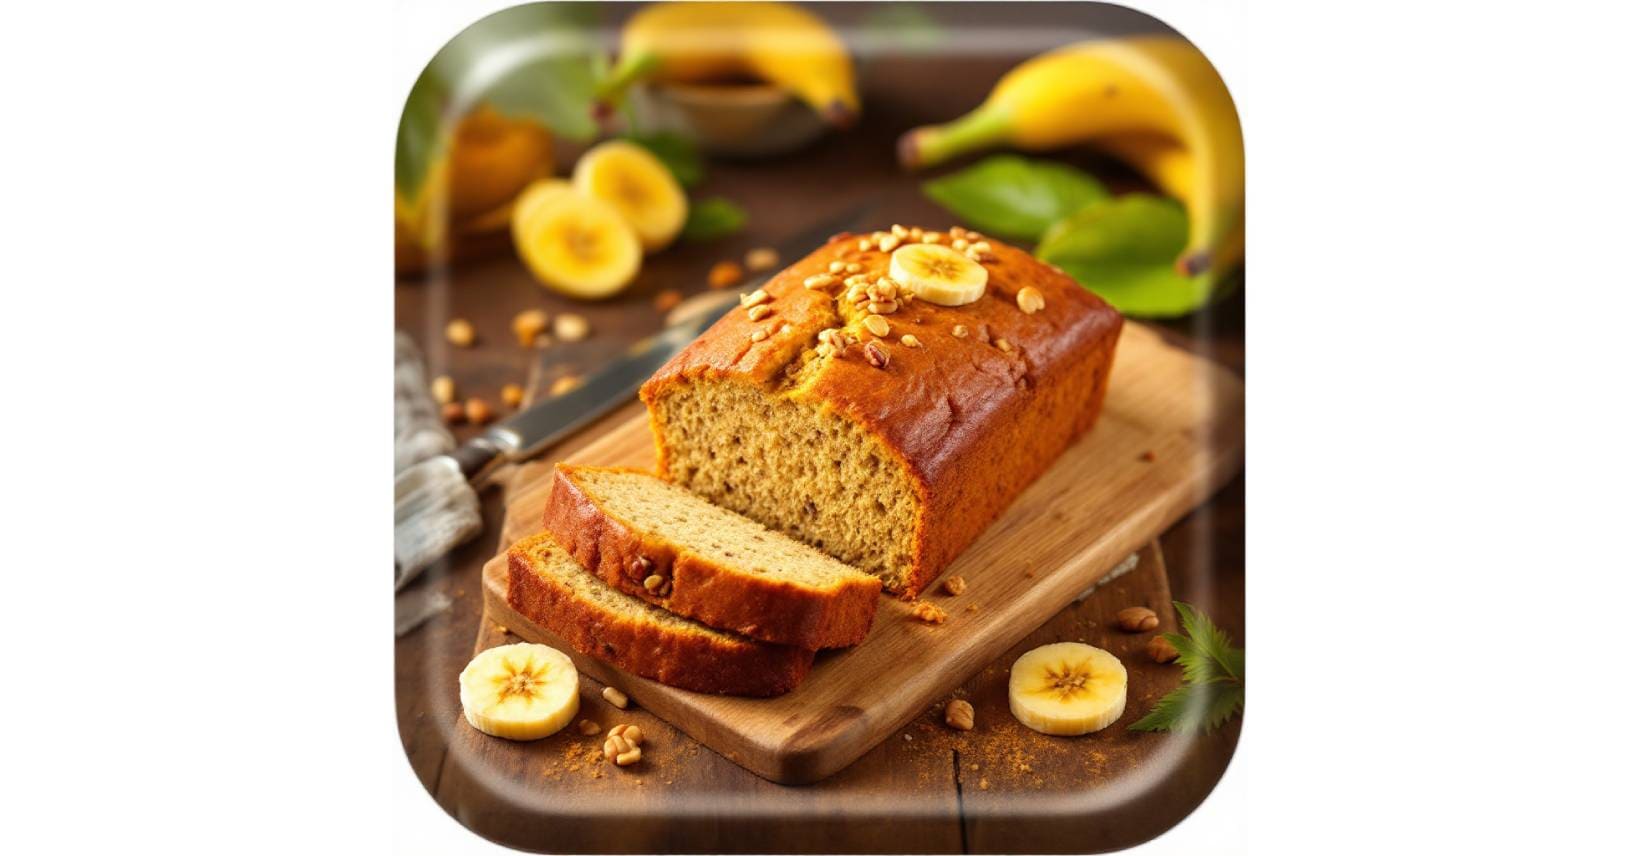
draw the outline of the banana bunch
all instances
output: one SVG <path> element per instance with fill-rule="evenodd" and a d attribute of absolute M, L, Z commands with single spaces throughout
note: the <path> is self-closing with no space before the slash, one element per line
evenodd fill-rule
<path fill-rule="evenodd" d="M 454 261 L 503 244 L 514 198 L 522 188 L 552 172 L 553 137 L 544 127 L 532 121 L 505 116 L 488 105 L 481 105 L 458 122 L 438 159 L 432 165 L 412 198 L 395 189 L 395 254 L 398 267 L 406 272 L 423 269 L 431 258 L 442 256 Z"/>
<path fill-rule="evenodd" d="M 544 179 L 525 188 L 512 206 L 511 225 L 514 248 L 535 277 L 546 286 L 571 297 L 597 300 L 617 293 L 635 278 L 645 253 L 658 251 L 672 242 L 684 226 L 688 211 L 687 197 L 668 169 L 649 151 L 628 141 L 614 140 L 600 144 L 584 154 L 577 163 L 571 181 Z"/>
<path fill-rule="evenodd" d="M 1190 42 L 1176 36 L 1144 36 L 1073 44 L 1033 58 L 1005 74 L 979 108 L 949 123 L 912 129 L 899 140 L 900 161 L 911 168 L 932 166 L 971 151 L 1001 145 L 1037 152 L 1089 142 L 1111 152 L 1183 202 L 1190 221 L 1190 241 L 1176 264 L 1182 275 L 1223 271 L 1241 260 L 1243 254 L 1244 156 L 1239 118 L 1229 93 L 1209 61 Z"/>
<path fill-rule="evenodd" d="M 579 709 L 579 675 L 571 659 L 560 651 L 541 644 L 519 643 L 484 650 L 474 657 L 459 675 L 459 696 L 465 718 L 475 728 L 488 735 L 516 740 L 540 739 L 558 732 L 574 718 Z"/>
<path fill-rule="evenodd" d="M 839 127 L 851 123 L 860 112 L 852 61 L 842 41 L 819 17 L 794 4 L 775 2 L 662 2 L 645 7 L 633 15 L 622 30 L 618 63 L 598 88 L 599 109 L 608 111 L 631 85 L 645 80 L 685 83 L 730 82 L 751 79 L 766 81 L 789 92 Z"/>

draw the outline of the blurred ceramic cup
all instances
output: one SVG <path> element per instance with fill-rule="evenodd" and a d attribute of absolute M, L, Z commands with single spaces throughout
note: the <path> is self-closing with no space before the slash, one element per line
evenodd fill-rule
<path fill-rule="evenodd" d="M 817 140 L 830 126 L 810 108 L 778 87 L 758 84 L 710 85 L 665 83 L 634 87 L 631 93 L 631 104 L 641 128 L 675 133 L 693 142 L 703 151 L 718 156 L 749 158 L 770 157 L 793 152 Z"/>

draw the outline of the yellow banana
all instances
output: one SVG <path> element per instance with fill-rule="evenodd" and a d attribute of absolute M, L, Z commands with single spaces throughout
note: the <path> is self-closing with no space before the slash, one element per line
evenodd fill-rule
<path fill-rule="evenodd" d="M 1105 144 L 1183 202 L 1191 220 L 1190 240 L 1179 260 L 1180 271 L 1191 274 L 1226 268 L 1240 259 L 1244 195 L 1244 155 L 1239 120 L 1230 95 L 1209 61 L 1190 42 L 1175 36 L 1144 36 L 1073 44 L 1031 59 L 1004 75 L 981 106 L 950 123 L 913 129 L 900 140 L 900 157 L 908 167 L 926 167 L 974 150 L 1003 144 L 1036 152 L 1083 143 Z"/>
<path fill-rule="evenodd" d="M 852 61 L 843 42 L 819 17 L 794 4 L 776 2 L 662 2 L 640 9 L 623 27 L 618 64 L 598 88 L 599 107 L 606 110 L 631 85 L 641 80 L 705 83 L 755 79 L 767 81 L 791 93 L 833 123 L 846 126 L 859 114 Z"/>

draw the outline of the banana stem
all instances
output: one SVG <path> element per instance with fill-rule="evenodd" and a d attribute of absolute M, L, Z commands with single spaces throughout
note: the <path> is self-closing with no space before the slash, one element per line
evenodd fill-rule
<path fill-rule="evenodd" d="M 648 76 L 657 69 L 661 61 L 659 56 L 651 52 L 624 56 L 612 71 L 598 82 L 595 92 L 595 98 L 602 105 L 609 106 L 619 99 L 633 83 Z"/>
<path fill-rule="evenodd" d="M 925 127 L 914 132 L 908 140 L 911 144 L 911 151 L 907 152 L 908 158 L 915 166 L 930 166 L 938 164 L 965 153 L 997 144 L 1006 140 L 1011 130 L 1012 120 L 1005 110 L 994 106 L 985 105 L 945 125 Z"/>

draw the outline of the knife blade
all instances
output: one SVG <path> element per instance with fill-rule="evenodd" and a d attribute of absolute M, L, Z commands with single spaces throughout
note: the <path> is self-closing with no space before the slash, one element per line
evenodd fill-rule
<path fill-rule="evenodd" d="M 631 398 L 652 374 L 737 304 L 735 291 L 725 290 L 719 303 L 710 303 L 660 332 L 638 342 L 571 391 L 546 399 L 477 435 L 450 454 L 465 477 L 476 485 L 500 463 L 526 460 Z M 862 221 L 875 204 L 868 201 L 820 222 L 776 244 L 782 258 L 798 258 Z M 755 290 L 775 274 L 771 272 L 747 280 L 742 287 Z"/>

